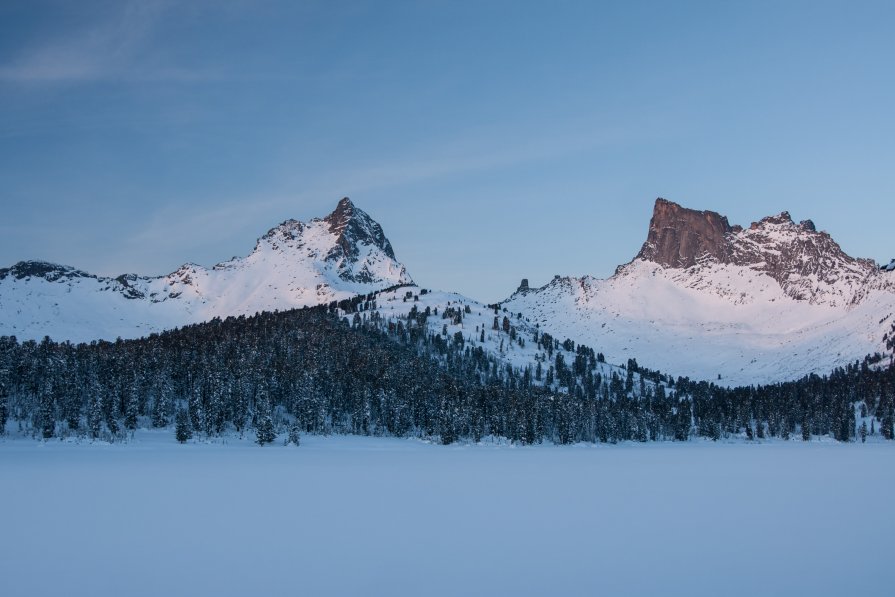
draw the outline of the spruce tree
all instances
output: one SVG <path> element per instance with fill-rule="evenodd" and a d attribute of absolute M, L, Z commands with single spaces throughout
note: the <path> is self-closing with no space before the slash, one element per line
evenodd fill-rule
<path fill-rule="evenodd" d="M 290 425 L 287 441 L 287 445 L 291 444 L 295 446 L 300 446 L 300 425 L 297 419 Z"/>
<path fill-rule="evenodd" d="M 8 394 L 4 384 L 0 383 L 0 435 L 5 435 L 6 425 L 8 417 Z"/>
<path fill-rule="evenodd" d="M 188 411 L 190 422 L 194 431 L 201 432 L 205 429 L 205 411 L 203 407 L 202 395 L 201 394 L 200 389 L 197 384 L 190 396 L 188 404 Z"/>
<path fill-rule="evenodd" d="M 895 436 L 895 422 L 891 413 L 888 413 L 883 416 L 881 423 L 880 430 L 884 438 L 888 440 L 892 440 Z"/>
<path fill-rule="evenodd" d="M 103 412 L 102 399 L 100 395 L 98 386 L 93 386 L 90 394 L 89 403 L 87 414 L 87 422 L 88 430 L 92 439 L 97 439 L 101 433 L 103 417 Z"/>
<path fill-rule="evenodd" d="M 127 429 L 132 430 L 136 429 L 137 425 L 137 418 L 139 414 L 139 392 L 136 384 L 129 390 L 125 411 L 124 425 Z"/>
<path fill-rule="evenodd" d="M 152 408 L 151 415 L 151 422 L 152 426 L 157 428 L 164 427 L 168 424 L 166 401 L 165 397 L 160 394 L 157 395 Z"/>
<path fill-rule="evenodd" d="M 175 435 L 178 442 L 183 443 L 192 438 L 193 432 L 189 414 L 187 410 L 180 408 L 177 412 L 175 419 Z"/>
<path fill-rule="evenodd" d="M 258 408 L 255 425 L 256 433 L 256 442 L 260 445 L 273 442 L 276 438 L 276 434 L 272 419 L 270 404 L 263 393 L 257 402 Z"/>
<path fill-rule="evenodd" d="M 45 379 L 40 387 L 39 394 L 39 408 L 38 413 L 40 430 L 43 438 L 48 439 L 54 436 L 55 432 L 55 409 L 54 398 L 51 386 L 49 380 Z"/>

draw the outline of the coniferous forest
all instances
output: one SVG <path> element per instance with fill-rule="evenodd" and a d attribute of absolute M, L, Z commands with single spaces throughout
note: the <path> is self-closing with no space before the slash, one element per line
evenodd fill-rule
<path fill-rule="evenodd" d="M 879 354 L 828 374 L 779 384 L 731 388 L 669 376 L 640 367 L 634 359 L 607 374 L 600 354 L 588 347 L 558 341 L 545 334 L 531 338 L 552 357 L 545 381 L 540 368 L 517 369 L 459 338 L 431 332 L 425 320 L 431 315 L 414 310 L 404 319 L 385 321 L 375 309 L 374 295 L 327 306 L 220 319 L 135 340 L 79 344 L 0 339 L 0 430 L 9 420 L 21 430 L 40 438 L 71 437 L 123 441 L 137 427 L 170 428 L 177 441 L 236 433 L 249 435 L 262 445 L 281 436 L 297 444 L 301 434 L 349 434 L 423 437 L 446 444 L 496 437 L 523 444 L 640 441 L 739 438 L 747 439 L 832 437 L 840 441 L 863 440 L 874 434 L 892 440 L 895 405 L 895 367 L 882 368 Z"/>

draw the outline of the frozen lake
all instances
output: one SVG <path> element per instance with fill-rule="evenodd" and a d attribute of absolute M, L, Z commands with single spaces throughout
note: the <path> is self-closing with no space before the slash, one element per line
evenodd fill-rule
<path fill-rule="evenodd" d="M 435 446 L 412 440 L 341 437 L 304 437 L 300 448 L 241 443 L 177 445 L 168 432 L 141 432 L 130 445 L 76 445 L 0 439 L 0 511 L 0 592 L 9 597 L 55 595 L 420 595 L 809 595 L 892 594 L 895 584 L 890 569 L 895 516 L 889 502 L 895 493 L 895 444 L 773 442 L 760 445 L 703 443 L 557 447 Z"/>

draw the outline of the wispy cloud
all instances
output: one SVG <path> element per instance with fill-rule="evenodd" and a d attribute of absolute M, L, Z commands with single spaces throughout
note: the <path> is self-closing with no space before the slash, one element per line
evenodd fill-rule
<path fill-rule="evenodd" d="M 393 188 L 433 180 L 464 176 L 474 173 L 516 168 L 563 158 L 592 150 L 665 137 L 675 125 L 664 124 L 629 126 L 577 122 L 572 130 L 566 125 L 555 129 L 531 128 L 521 131 L 508 130 L 507 126 L 467 130 L 453 139 L 428 140 L 426 146 L 365 164 L 356 164 L 351 168 L 325 174 L 319 179 L 337 181 L 346 192 L 358 193 L 369 190 Z"/>
<path fill-rule="evenodd" d="M 35 42 L 23 48 L 9 60 L 0 64 L 0 81 L 15 83 L 50 82 L 81 82 L 120 78 L 188 80 L 212 78 L 215 74 L 172 67 L 146 67 L 140 64 L 141 55 L 158 23 L 163 19 L 168 9 L 168 1 L 157 0 L 124 3 L 115 13 L 92 25 L 73 32 L 59 39 Z"/>

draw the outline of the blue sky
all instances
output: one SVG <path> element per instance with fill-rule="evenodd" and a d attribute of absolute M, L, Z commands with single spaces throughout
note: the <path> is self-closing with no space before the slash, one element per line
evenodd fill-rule
<path fill-rule="evenodd" d="M 635 255 L 644 239 L 654 199 L 659 195 L 697 209 L 715 209 L 741 225 L 786 210 L 829 231 L 850 254 L 884 260 L 895 256 L 891 232 L 895 191 L 895 80 L 893 76 L 895 4 L 885 2 L 399 2 L 48 2 L 0 2 L 0 267 L 31 257 L 60 262 L 101 274 L 165 274 L 187 260 L 207 265 L 251 251 L 255 238 L 283 219 L 323 216 L 346 194 L 381 223 L 415 280 L 427 287 L 451 289 L 488 301 L 506 297 L 524 276 L 542 285 L 555 273 L 606 276 Z"/>

